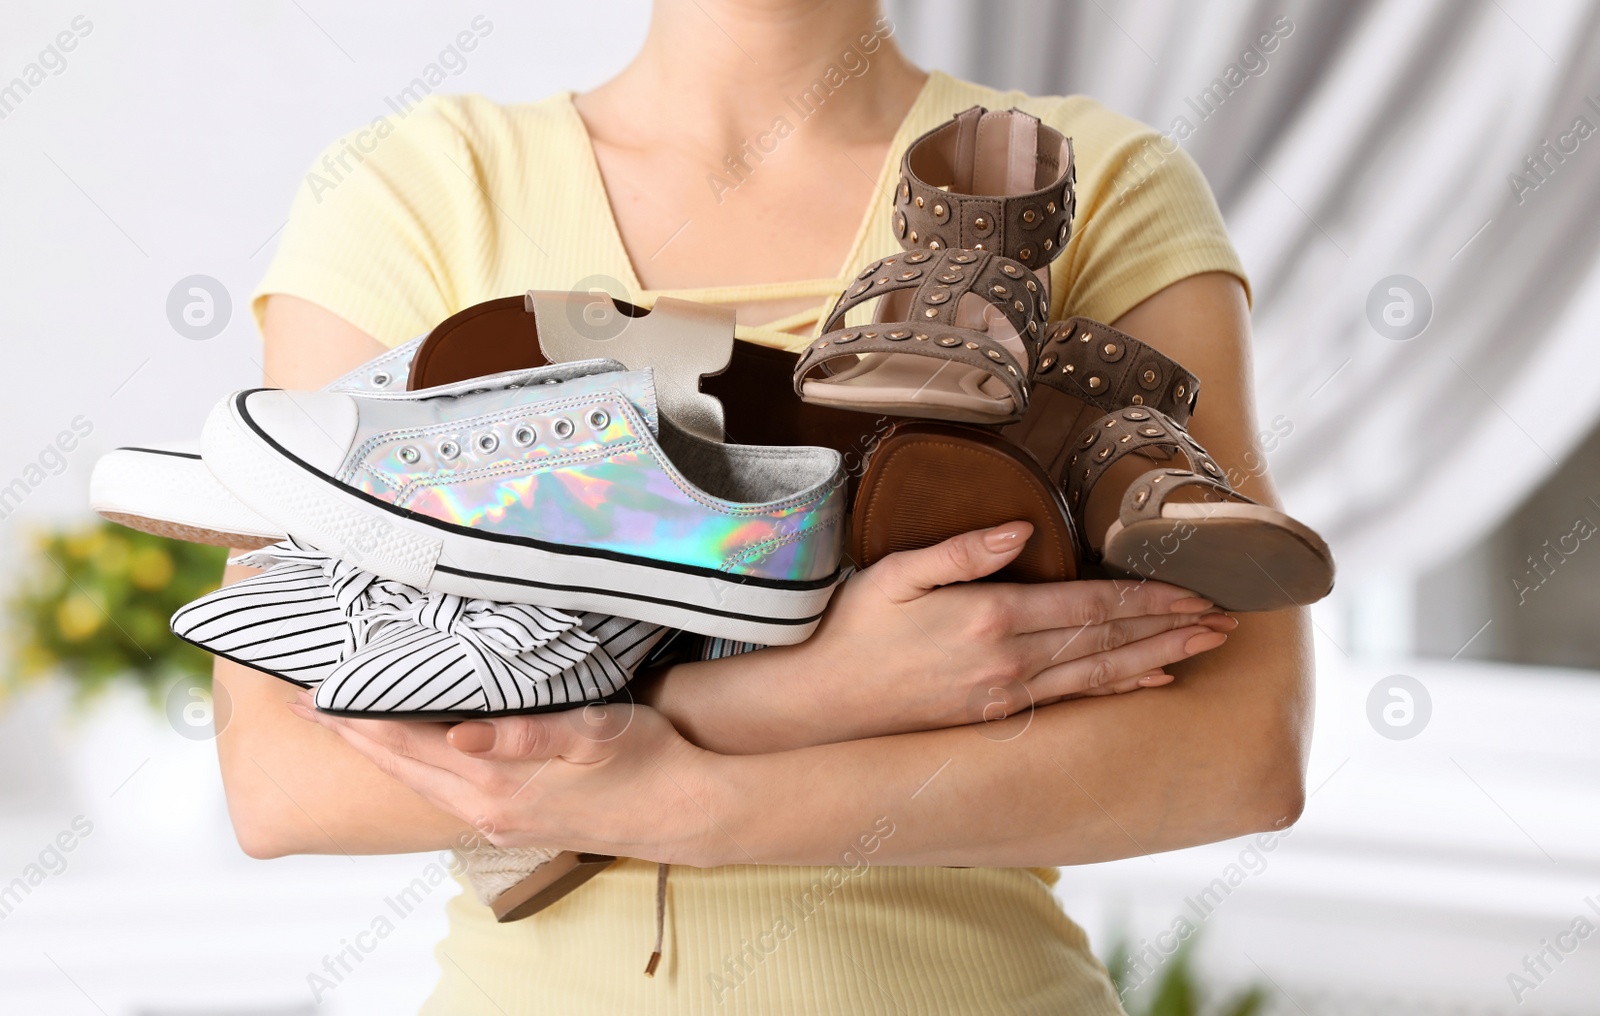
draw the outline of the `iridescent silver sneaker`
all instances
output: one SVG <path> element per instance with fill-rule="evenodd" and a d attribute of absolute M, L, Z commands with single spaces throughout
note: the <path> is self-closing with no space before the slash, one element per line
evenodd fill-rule
<path fill-rule="evenodd" d="M 386 578 L 459 596 L 609 613 L 726 638 L 773 644 L 799 643 L 812 632 L 840 576 L 844 489 L 841 457 L 830 448 L 726 445 L 691 435 L 658 416 L 651 371 L 626 371 L 615 361 L 594 360 L 513 372 L 422 391 L 354 394 L 247 389 L 216 407 L 201 438 L 205 464 L 241 502 L 304 542 Z"/>

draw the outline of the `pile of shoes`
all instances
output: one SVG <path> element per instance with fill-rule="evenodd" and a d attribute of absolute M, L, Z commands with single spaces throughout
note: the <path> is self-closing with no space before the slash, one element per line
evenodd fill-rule
<path fill-rule="evenodd" d="M 1022 518 L 1036 533 L 999 580 L 1054 581 L 1100 575 L 1174 582 L 1231 610 L 1269 610 L 1319 600 L 1333 585 L 1332 554 L 1311 529 L 1234 491 L 1224 470 L 1187 434 L 1200 380 L 1155 348 L 1083 317 L 1050 323 L 1049 266 L 1069 241 L 1075 204 L 1072 142 L 1025 113 L 972 108 L 918 139 L 903 157 L 892 222 L 904 251 L 870 264 L 842 294 L 816 340 L 799 356 L 735 341 L 731 312 L 664 298 L 647 311 L 598 294 L 535 292 L 473 306 L 317 392 L 247 389 L 219 402 L 196 444 L 116 449 L 96 465 L 90 500 L 106 518 L 164 536 L 249 550 L 235 561 L 263 571 L 184 606 L 171 620 L 175 634 L 218 655 L 313 690 L 317 709 L 344 716 L 450 721 L 562 709 L 625 697 L 630 679 L 678 630 L 702 637 L 702 657 L 802 641 L 813 631 L 845 569 L 968 531 Z M 502 919 L 534 913 L 610 859 L 564 854 L 495 908 Z M 1041 412 L 1043 389 L 1054 391 L 1048 412 L 1098 416 L 1079 433 L 1042 450 L 1012 436 Z M 1186 468 L 1113 469 L 1130 456 Z M 1116 517 L 1092 542 L 1081 536 L 1110 510 Z M 848 455 L 863 456 L 865 470 L 844 469 Z"/>
<path fill-rule="evenodd" d="M 552 293 L 519 298 L 516 317 L 531 329 L 537 365 L 419 386 L 416 367 L 464 362 L 443 345 L 463 321 L 508 319 L 467 312 L 318 392 L 247 389 L 216 405 L 197 445 L 121 448 L 101 458 L 91 482 L 91 503 L 105 517 L 145 531 L 216 545 L 253 548 L 233 561 L 264 570 L 186 605 L 172 617 L 173 633 L 215 654 L 310 690 L 318 710 L 348 717 L 459 720 L 558 710 L 627 698 L 629 681 L 672 632 L 682 631 L 748 647 L 800 642 L 812 632 L 840 578 L 847 489 L 840 453 L 827 447 L 738 445 L 721 441 L 722 406 L 700 390 L 700 374 L 725 369 L 733 347 L 733 314 L 665 298 L 630 322 L 627 342 L 594 338 L 595 308 L 573 308 L 589 295 Z M 612 859 L 561 855 L 494 906 L 503 920 L 536 912 Z M 476 332 L 487 356 L 500 352 L 492 327 Z M 591 355 L 601 347 L 639 365 Z M 670 349 L 657 367 L 648 357 Z"/>

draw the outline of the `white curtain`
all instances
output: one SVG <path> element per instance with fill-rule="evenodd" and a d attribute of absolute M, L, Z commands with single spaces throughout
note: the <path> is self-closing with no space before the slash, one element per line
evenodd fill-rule
<path fill-rule="evenodd" d="M 1270 459 L 1292 510 L 1327 534 L 1344 564 L 1416 573 L 1479 539 L 1554 471 L 1600 417 L 1600 4 L 1578 0 L 1287 0 L 1276 5 L 1237 0 L 904 0 L 888 10 L 913 58 L 979 81 L 1039 93 L 1085 93 L 1165 131 L 1182 115 L 1195 129 L 1184 145 L 1205 169 L 1254 283 L 1258 396 L 1264 420 L 1283 415 L 1294 428 Z M 1369 324 L 1368 299 L 1377 282 L 1395 274 L 1418 279 L 1432 302 L 1432 318 L 1422 334 L 1398 341 Z M 1408 297 L 1385 286 L 1378 303 L 1403 320 Z M 1232 65 L 1234 85 L 1220 105 L 1204 96 Z M 1281 35 L 1271 53 L 1249 53 L 1261 35 Z"/>

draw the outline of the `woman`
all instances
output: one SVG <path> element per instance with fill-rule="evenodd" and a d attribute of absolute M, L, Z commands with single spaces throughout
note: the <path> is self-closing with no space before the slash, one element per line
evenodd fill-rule
<path fill-rule="evenodd" d="M 1121 1012 L 1108 977 L 1049 889 L 1056 865 L 1085 864 L 1287 826 L 1301 811 L 1312 667 L 1303 611 L 1224 618 L 1184 591 L 1149 582 L 1130 593 L 1100 581 L 1026 587 L 967 583 L 1005 565 L 1028 537 L 1021 523 L 889 557 L 850 580 L 805 645 L 672 668 L 649 691 L 652 706 L 588 717 L 524 717 L 456 727 L 317 719 L 274 680 L 219 661 L 235 714 L 218 742 L 235 829 L 248 854 L 412 852 L 461 845 L 485 827 L 499 846 L 550 844 L 629 857 L 535 918 L 501 927 L 467 894 L 450 904 L 451 933 L 438 949 L 443 975 L 427 1013 L 707 1012 Z M 847 278 L 896 247 L 888 220 L 893 172 L 908 141 L 968 106 L 1022 107 L 1077 141 L 1079 202 L 1072 248 L 1054 264 L 1052 316 L 1094 316 L 1154 344 L 1205 379 L 1207 403 L 1193 430 L 1249 496 L 1276 503 L 1253 436 L 1244 275 L 1198 169 L 1153 132 L 1086 100 L 1001 94 L 911 66 L 873 0 L 657 0 L 647 40 L 633 63 L 593 92 L 510 108 L 468 98 L 434 99 L 331 151 L 345 171 L 306 185 L 257 300 L 270 385 L 313 388 L 469 304 L 526 290 L 618 285 L 640 303 L 665 293 L 737 307 L 742 337 L 798 349 Z M 655 937 L 656 864 L 673 863 L 663 963 L 653 979 L 640 974 Z M 1032 707 L 1002 724 L 983 724 L 995 702 Z"/>

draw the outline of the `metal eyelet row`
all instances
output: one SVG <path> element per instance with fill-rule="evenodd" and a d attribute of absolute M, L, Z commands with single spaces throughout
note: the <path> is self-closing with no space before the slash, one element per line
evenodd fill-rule
<path fill-rule="evenodd" d="M 532 424 L 520 421 L 513 425 L 510 434 L 510 442 L 517 447 L 528 447 L 538 439 L 538 431 Z M 501 437 L 495 431 L 483 431 L 472 437 L 471 446 L 480 454 L 491 454 L 500 448 Z M 551 433 L 557 440 L 567 440 L 576 433 L 576 425 L 568 417 L 557 417 L 550 424 Z M 448 462 L 458 458 L 462 448 L 455 439 L 445 438 L 435 447 L 436 455 L 440 460 Z M 606 410 L 598 407 L 586 413 L 585 420 L 594 431 L 603 431 L 611 424 L 611 416 Z M 404 445 L 396 451 L 397 457 L 406 465 L 414 465 L 421 461 L 422 453 L 416 445 Z"/>

